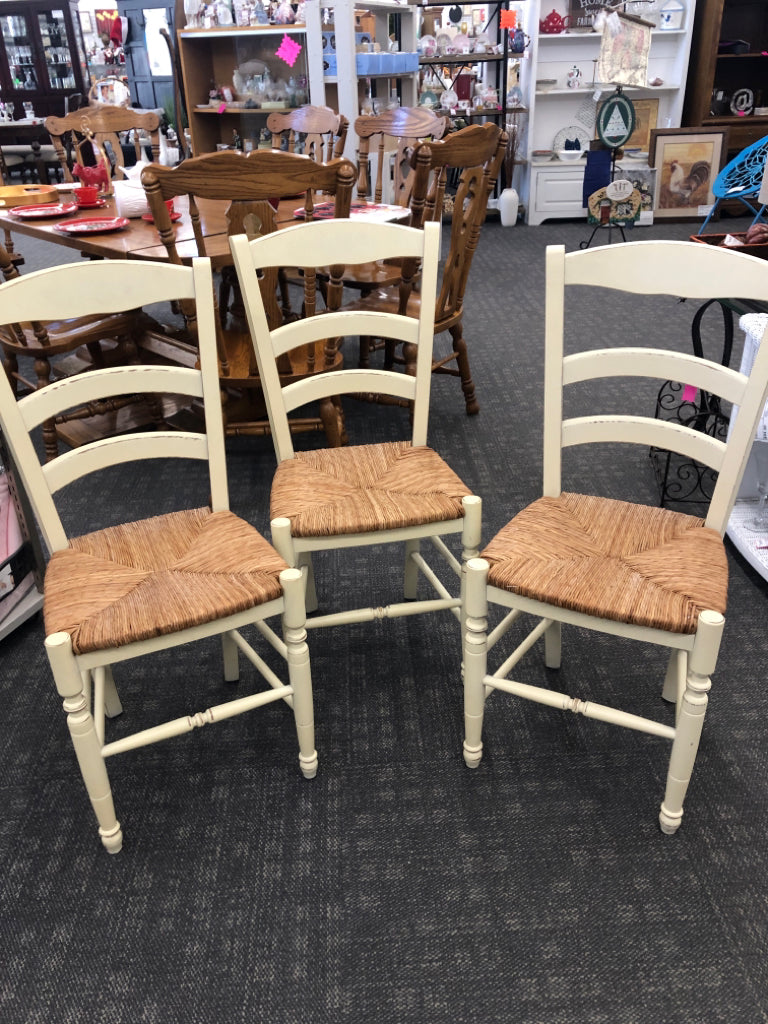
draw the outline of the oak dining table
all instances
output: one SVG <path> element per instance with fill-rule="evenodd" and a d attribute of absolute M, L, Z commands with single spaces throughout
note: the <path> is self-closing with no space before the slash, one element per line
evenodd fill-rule
<path fill-rule="evenodd" d="M 168 254 L 150 217 L 131 217 L 123 228 L 102 233 L 64 233 L 57 226 L 82 218 L 112 219 L 120 216 L 116 197 L 104 197 L 104 204 L 97 209 L 81 209 L 60 217 L 37 218 L 0 209 L 0 229 L 39 240 L 90 258 L 103 259 L 137 259 L 168 262 Z M 95 436 L 109 436 L 151 422 L 146 406 L 132 405 L 122 411 L 58 426 L 56 431 L 67 444 L 76 445 Z M 232 264 L 227 219 L 228 201 L 195 198 L 207 253 L 215 271 Z M 196 345 L 184 329 L 175 330 L 156 321 L 136 341 L 137 348 L 160 360 L 193 367 L 197 359 Z M 188 196 L 176 197 L 173 209 L 181 215 L 174 223 L 177 253 L 183 262 L 191 261 L 198 253 L 190 215 Z M 408 208 L 354 201 L 350 215 L 351 220 L 405 220 L 409 214 Z M 304 195 L 280 200 L 275 219 L 278 229 L 300 222 Z M 67 203 L 72 192 L 61 189 L 58 202 Z M 86 364 L 72 368 L 78 370 L 88 369 Z"/>

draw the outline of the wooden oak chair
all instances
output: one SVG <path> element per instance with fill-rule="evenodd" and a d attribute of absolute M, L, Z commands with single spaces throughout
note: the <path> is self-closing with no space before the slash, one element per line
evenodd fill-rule
<path fill-rule="evenodd" d="M 452 218 L 449 249 L 444 265 L 440 291 L 434 310 L 434 335 L 449 332 L 452 342 L 451 352 L 433 358 L 433 372 L 460 377 L 467 414 L 474 415 L 479 411 L 463 329 L 463 301 L 470 269 L 486 214 L 488 200 L 494 189 L 506 148 L 507 135 L 496 125 L 486 123 L 467 127 L 442 140 L 421 144 L 427 147 L 432 178 L 425 209 L 421 202 L 413 208 L 412 223 L 417 226 L 421 218 L 441 220 L 448 172 L 454 169 L 460 173 Z M 417 290 L 402 290 L 399 284 L 388 283 L 363 293 L 358 303 L 352 304 L 357 308 L 383 312 L 398 311 L 417 316 L 422 296 Z M 395 347 L 391 342 L 386 348 L 386 366 L 391 366 L 395 360 Z M 361 347 L 361 363 L 367 365 L 367 346 L 365 340 Z M 419 161 L 419 145 L 411 158 L 415 167 Z M 402 358 L 407 362 L 413 353 L 407 347 Z"/>
<path fill-rule="evenodd" d="M 426 302 L 418 318 L 389 313 L 329 311 L 272 330 L 259 283 L 259 275 L 302 252 L 308 280 L 317 267 L 355 264 L 386 257 L 421 261 L 424 296 L 435 293 L 439 250 L 439 225 L 429 223 L 423 232 L 394 224 L 369 224 L 363 231 L 353 222 L 339 220 L 294 227 L 249 241 L 242 233 L 230 242 L 244 298 L 270 418 L 278 465 L 271 492 L 271 533 L 273 543 L 291 565 L 303 567 L 307 574 L 307 608 L 317 609 L 311 553 L 315 551 L 405 542 L 404 603 L 324 614 L 307 621 L 308 629 L 448 609 L 458 616 L 459 601 L 419 553 L 420 541 L 429 539 L 458 577 L 462 566 L 442 539 L 451 534 L 461 534 L 464 560 L 477 550 L 480 538 L 481 503 L 435 451 L 427 446 L 432 334 L 431 315 Z M 412 430 L 409 440 L 300 452 L 294 452 L 287 416 L 322 395 L 355 394 L 363 390 L 386 394 L 414 403 Z M 331 333 L 340 337 L 374 332 L 380 332 L 415 346 L 417 355 L 414 377 L 395 371 L 343 369 L 285 385 L 278 369 L 283 353 Z M 435 590 L 436 598 L 416 599 L 420 571 Z"/>
<path fill-rule="evenodd" d="M 409 152 L 419 141 L 441 139 L 447 130 L 448 118 L 438 116 L 426 107 L 400 107 L 375 115 L 362 115 L 354 121 L 354 130 L 358 140 L 358 175 L 357 190 L 359 198 L 371 197 L 370 164 L 372 154 L 375 162 L 375 174 L 373 188 L 373 202 L 380 203 L 384 194 L 384 175 L 389 166 L 389 159 L 393 152 L 393 204 L 404 206 L 408 204 L 411 181 L 408 158 Z"/>
<path fill-rule="evenodd" d="M 728 569 L 723 537 L 768 390 L 768 330 L 750 377 L 694 355 L 663 349 L 629 347 L 593 348 L 564 356 L 566 292 L 580 285 L 624 292 L 708 299 L 714 294 L 759 299 L 768 293 L 768 264 L 754 257 L 691 242 L 649 241 L 613 245 L 566 254 L 563 246 L 548 246 L 546 259 L 544 423 L 544 496 L 517 514 L 467 566 L 465 594 L 465 762 L 477 767 L 482 755 L 482 725 L 486 695 L 495 690 L 670 740 L 673 745 L 659 824 L 669 835 L 678 829 L 699 743 L 724 623 Z M 562 623 L 662 646 L 672 652 L 662 695 L 676 706 L 672 724 L 601 705 L 584 694 L 578 699 L 509 676 L 520 659 L 543 635 L 545 664 L 552 669 L 560 667 Z M 562 490 L 561 465 L 565 448 L 599 442 L 620 442 L 675 451 L 708 466 L 719 474 L 706 519 L 661 508 Z M 639 414 L 610 412 L 610 399 L 621 377 L 680 381 L 739 406 L 728 444 L 689 426 L 658 420 L 648 413 L 642 388 Z M 532 615 L 538 622 L 499 669 L 489 672 L 486 654 L 520 615 Z M 598 380 L 590 396 L 590 412 L 583 416 L 563 416 L 565 385 Z M 595 293 L 593 336 L 580 321 L 578 333 L 585 345 L 604 336 L 604 305 Z M 510 611 L 487 637 L 488 601 Z M 606 413 L 594 411 L 593 392 L 605 397 Z"/>
<path fill-rule="evenodd" d="M 267 119 L 267 129 L 272 133 L 272 148 L 293 153 L 299 151 L 319 163 L 343 157 L 349 125 L 348 118 L 326 106 L 305 105 L 296 110 L 285 112 L 272 112 Z M 278 278 L 284 318 L 291 316 L 290 285 L 302 284 L 300 276 L 295 268 L 281 268 Z"/>
<path fill-rule="evenodd" d="M 201 228 L 196 198 L 228 201 L 228 233 L 267 234 L 277 229 L 273 199 L 302 196 L 306 218 L 312 219 L 313 191 L 324 191 L 334 196 L 336 217 L 349 217 L 355 169 L 349 161 L 340 159 L 319 165 L 306 156 L 269 150 L 257 150 L 247 154 L 227 150 L 186 160 L 175 169 L 154 164 L 143 169 L 142 179 L 154 220 L 172 263 L 181 263 L 166 201 L 187 194 L 198 254 L 206 254 L 206 243 Z M 252 343 L 247 330 L 226 326 L 225 302 L 220 296 L 221 315 L 218 333 L 220 377 L 225 390 L 224 415 L 228 435 L 261 435 L 270 432 Z M 321 342 L 300 348 L 281 359 L 281 371 L 287 381 L 342 366 L 342 355 L 333 339 L 327 337 Z M 341 444 L 345 438 L 341 406 L 329 399 L 321 403 L 320 415 L 291 421 L 295 432 L 324 430 L 330 444 Z M 265 274 L 261 284 L 272 328 L 282 323 L 284 318 L 277 296 L 278 269 Z M 342 290 L 341 280 L 335 278 L 330 287 L 329 302 L 340 305 Z M 304 300 L 310 316 L 315 307 L 315 296 L 304 290 Z M 302 199 L 293 199 L 298 208 Z"/>
<path fill-rule="evenodd" d="M 0 376 L 0 425 L 51 554 L 44 587 L 45 645 L 57 689 L 61 697 L 81 773 L 98 822 L 102 843 L 111 854 L 120 851 L 123 835 L 115 813 L 105 759 L 283 699 L 292 707 L 299 741 L 299 767 L 308 779 L 316 774 L 310 668 L 305 636 L 302 580 L 255 529 L 229 511 L 215 340 L 215 316 L 209 260 L 196 259 L 191 267 L 112 260 L 57 267 L 0 286 L 4 314 L 22 322 L 38 315 L 48 320 L 92 313 L 105 307 L 115 314 L 122 306 L 178 300 L 196 304 L 200 357 L 198 369 L 155 365 L 109 368 L 66 379 L 15 402 L 6 378 Z M 246 695 L 107 742 L 104 720 L 122 712 L 111 667 L 136 657 L 220 635 L 225 681 L 238 680 L 238 650 L 242 652 L 270 684 L 265 691 Z M 121 524 L 69 539 L 56 510 L 55 494 L 93 471 L 137 460 L 159 459 L 206 461 L 209 475 L 201 500 L 210 505 Z M 82 447 L 42 467 L 29 432 L 64 408 L 129 391 L 183 394 L 203 402 L 205 429 L 131 434 Z M 253 625 L 287 661 L 287 683 L 264 663 L 239 630 Z M 276 635 L 266 620 L 282 615 L 283 638 Z"/>
<path fill-rule="evenodd" d="M 119 135 L 128 132 L 132 132 L 137 162 L 144 159 L 140 136 L 141 132 L 149 133 L 152 161 L 157 162 L 160 156 L 159 115 L 153 111 L 143 111 L 127 107 L 99 104 L 76 110 L 62 117 L 52 116 L 45 119 L 45 128 L 51 138 L 65 182 L 73 182 L 71 167 L 73 144 L 82 141 L 92 134 L 94 141 L 104 148 L 111 149 L 114 163 L 113 174 L 119 181 L 125 177 L 122 170 L 123 156 Z"/>
<path fill-rule="evenodd" d="M 291 153 L 300 151 L 320 163 L 343 157 L 349 123 L 345 116 L 337 113 L 327 106 L 305 105 L 295 110 L 284 112 L 274 112 L 268 115 L 266 127 L 272 136 L 272 149 L 280 149 Z"/>
<path fill-rule="evenodd" d="M 115 343 L 118 349 L 108 357 L 113 361 L 131 362 L 136 340 L 153 321 L 140 310 L 122 310 L 115 313 L 96 313 L 46 322 L 37 319 L 26 322 L 5 321 L 0 327 L 0 347 L 3 353 L 4 368 L 14 395 L 18 397 L 22 390 L 34 390 L 46 387 L 52 380 L 51 358 L 82 348 L 87 349 L 91 365 L 98 368 L 106 365 L 104 343 Z M 137 400 L 131 393 L 125 396 L 114 396 L 90 408 L 84 407 L 67 414 L 68 418 L 85 418 L 105 412 L 113 412 Z M 55 418 L 51 416 L 43 421 L 42 430 L 46 459 L 54 459 L 59 452 Z M 18 261 L 12 260 L 4 247 L 0 246 L 0 270 L 6 282 L 19 278 Z M 28 380 L 19 365 L 19 358 L 33 360 L 35 380 Z M 2 307 L 0 314 L 4 322 L 9 313 Z"/>

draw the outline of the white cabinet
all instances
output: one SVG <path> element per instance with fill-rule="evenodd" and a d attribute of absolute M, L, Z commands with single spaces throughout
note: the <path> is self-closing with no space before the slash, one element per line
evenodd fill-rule
<path fill-rule="evenodd" d="M 366 13 L 361 19 L 350 0 L 332 0 L 328 3 L 306 3 L 307 32 L 311 39 L 326 39 L 325 59 L 313 60 L 310 65 L 310 91 L 313 103 L 329 105 L 349 119 L 350 125 L 345 155 L 355 160 L 355 137 L 352 128 L 369 89 L 379 104 L 385 103 L 393 90 L 397 90 L 401 106 L 416 106 L 418 99 L 418 65 L 416 37 L 417 8 L 396 0 L 370 0 L 359 9 Z M 381 56 L 386 57 L 373 72 L 362 70 L 358 73 L 356 48 L 359 40 L 379 45 Z M 391 31 L 398 37 L 399 54 L 388 54 Z M 331 20 L 324 20 L 326 10 Z"/>
<path fill-rule="evenodd" d="M 584 161 L 564 164 L 554 159 L 544 166 L 533 158 L 534 150 L 551 150 L 558 132 L 575 126 L 590 139 L 595 137 L 594 124 L 598 107 L 613 91 L 613 85 L 594 85 L 601 42 L 600 33 L 578 30 L 549 35 L 539 32 L 539 22 L 553 9 L 563 16 L 568 14 L 568 0 L 529 0 L 524 4 L 511 3 L 510 7 L 517 10 L 530 39 L 521 64 L 521 86 L 529 108 L 528 127 L 525 143 L 526 166 L 519 189 L 529 223 L 537 224 L 548 218 L 587 216 L 582 204 L 581 187 L 576 188 L 576 179 L 583 181 Z M 653 29 L 647 80 L 661 79 L 660 86 L 624 87 L 625 94 L 642 109 L 643 118 L 650 117 L 652 126 L 660 128 L 679 127 L 681 119 L 696 0 L 687 0 L 684 26 L 676 30 Z M 579 88 L 568 88 L 567 73 L 575 67 L 581 72 Z"/>

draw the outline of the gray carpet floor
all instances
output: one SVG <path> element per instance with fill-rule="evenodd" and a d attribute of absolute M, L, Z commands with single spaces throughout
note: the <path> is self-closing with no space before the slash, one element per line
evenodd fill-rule
<path fill-rule="evenodd" d="M 0 687 L 4 717 L 0 747 L 0 1019 L 6 1024 L 312 1024 L 367 1021 L 410 1024 L 752 1024 L 767 1021 L 768 760 L 763 713 L 767 711 L 768 587 L 731 549 L 729 615 L 698 760 L 680 833 L 666 838 L 656 826 L 668 755 L 667 742 L 496 696 L 487 705 L 484 762 L 472 773 L 463 765 L 459 635 L 451 616 L 382 622 L 311 634 L 319 774 L 309 783 L 298 772 L 291 716 L 282 705 L 112 760 L 109 768 L 126 846 L 112 858 L 100 846 L 42 647 L 42 624 L 33 619 L 1 644 Z M 575 250 L 590 231 L 579 221 L 504 228 L 490 219 L 483 230 L 466 297 L 466 330 L 481 413 L 467 419 L 457 380 L 441 377 L 433 382 L 430 441 L 483 499 L 486 539 L 540 492 L 544 248 L 554 242 Z M 562 670 L 549 674 L 536 651 L 525 661 L 524 678 L 661 718 L 671 713 L 659 698 L 665 655 L 633 643 L 566 630 Z M 207 706 L 225 695 L 215 642 L 175 655 L 156 655 L 116 672 L 125 713 L 109 725 L 110 736 Z M 67 497 L 67 514 L 82 532 L 129 508 L 139 516 L 206 499 L 202 477 L 162 463 L 105 473 L 89 492 Z M 608 344 L 649 337 L 688 351 L 693 309 L 672 297 L 628 305 L 599 290 L 572 307 L 568 344 L 601 334 Z M 334 602 L 397 600 L 399 560 L 382 553 L 318 558 L 318 585 Z M 566 484 L 655 503 L 657 482 L 647 454 L 609 446 L 590 468 L 577 456 L 567 464 Z M 269 437 L 228 443 L 232 508 L 266 532 L 273 451 Z M 403 411 L 348 402 L 347 423 L 352 442 L 402 436 Z M 630 237 L 687 237 L 697 225 L 667 223 L 637 230 Z M 29 271 L 59 255 L 20 238 Z M 611 394 L 614 404 L 653 403 L 655 395 L 636 390 Z M 716 349 L 719 324 L 704 331 Z"/>

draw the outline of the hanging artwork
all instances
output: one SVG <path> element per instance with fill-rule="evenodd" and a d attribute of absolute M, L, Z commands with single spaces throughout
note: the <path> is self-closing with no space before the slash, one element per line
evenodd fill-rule
<path fill-rule="evenodd" d="M 117 11 L 115 10 L 102 9 L 93 11 L 96 24 L 96 31 L 100 38 L 106 36 L 109 41 L 113 41 L 118 45 L 122 43 L 122 23 Z"/>
<path fill-rule="evenodd" d="M 618 88 L 616 93 L 608 98 L 603 104 L 599 110 L 596 122 L 596 130 L 598 138 L 609 148 L 616 148 L 624 146 L 634 131 L 636 122 L 634 104 Z"/>
<path fill-rule="evenodd" d="M 643 87 L 647 86 L 647 73 L 652 27 L 651 23 L 614 11 L 604 20 L 597 72 L 598 80 L 602 83 L 607 83 Z"/>
<path fill-rule="evenodd" d="M 591 31 L 594 19 L 597 14 L 605 9 L 605 4 L 600 0 L 570 0 L 568 15 L 571 29 Z"/>
<path fill-rule="evenodd" d="M 654 203 L 654 217 L 702 217 L 703 211 L 714 203 L 713 185 L 727 153 L 727 128 L 678 128 L 652 131 L 648 162 L 658 169 Z"/>

